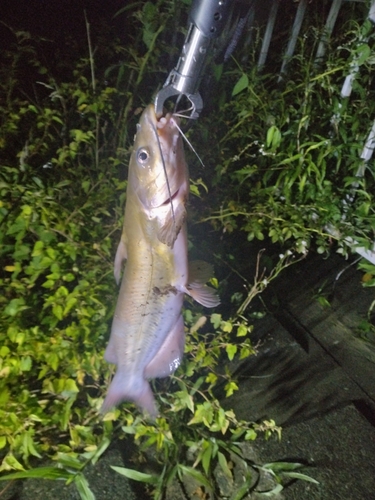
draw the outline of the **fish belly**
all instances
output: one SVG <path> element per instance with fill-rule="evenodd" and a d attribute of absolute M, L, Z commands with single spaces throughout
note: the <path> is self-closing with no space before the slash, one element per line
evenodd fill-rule
<path fill-rule="evenodd" d="M 102 408 L 103 412 L 125 400 L 134 402 L 137 406 L 154 416 L 157 412 L 154 397 L 147 379 L 167 376 L 174 372 L 181 360 L 184 348 L 184 326 L 181 314 L 183 294 L 179 289 L 187 278 L 187 258 L 180 255 L 175 259 L 174 251 L 161 243 L 144 247 L 146 251 L 142 251 L 142 245 L 138 245 L 135 252 L 130 251 L 123 278 L 112 325 L 111 336 L 105 355 L 106 361 L 117 364 L 117 373 L 112 381 Z M 175 241 L 175 251 L 181 251 L 184 247 L 183 241 Z M 185 231 L 181 231 L 178 240 L 185 237 Z"/>

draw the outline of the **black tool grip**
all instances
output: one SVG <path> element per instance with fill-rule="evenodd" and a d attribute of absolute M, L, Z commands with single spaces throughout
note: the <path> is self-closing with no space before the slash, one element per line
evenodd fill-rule
<path fill-rule="evenodd" d="M 189 16 L 190 22 L 194 24 L 202 33 L 205 36 L 209 38 L 217 38 L 222 32 L 224 25 L 228 18 L 228 14 L 231 6 L 233 4 L 233 0 L 194 0 Z"/>

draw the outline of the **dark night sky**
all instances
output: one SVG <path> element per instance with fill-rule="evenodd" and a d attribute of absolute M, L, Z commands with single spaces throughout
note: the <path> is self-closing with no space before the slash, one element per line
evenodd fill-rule
<path fill-rule="evenodd" d="M 10 50 L 13 55 L 17 52 L 17 38 L 13 32 L 24 31 L 29 32 L 33 40 L 31 44 L 36 48 L 38 61 L 59 81 L 64 81 L 72 77 L 72 71 L 80 57 L 88 57 L 89 53 L 84 11 L 90 24 L 90 36 L 97 67 L 97 78 L 101 75 L 99 68 L 103 69 L 120 61 L 115 51 L 108 53 L 108 37 L 117 39 L 121 46 L 127 46 L 135 20 L 126 12 L 114 17 L 117 12 L 134 1 L 129 0 L 0 0 L 1 7 L 0 12 L 0 50 Z M 34 92 L 33 83 L 41 78 L 32 64 L 27 64 L 27 60 L 22 60 L 19 66 L 18 76 L 24 91 L 29 95 Z M 2 64 L 9 64 L 10 59 L 2 58 Z M 100 51 L 96 52 L 97 46 L 101 47 Z M 26 41 L 24 45 L 30 43 Z"/>
<path fill-rule="evenodd" d="M 29 31 L 32 35 L 46 37 L 62 44 L 66 36 L 81 37 L 86 37 L 84 10 L 86 10 L 88 20 L 95 30 L 95 23 L 106 21 L 116 26 L 118 35 L 125 27 L 125 13 L 112 21 L 113 15 L 121 8 L 127 4 L 130 0 L 12 0 L 1 0 L 1 21 L 13 29 Z M 12 36 L 5 27 L 1 25 L 1 45 L 6 47 L 12 40 Z"/>

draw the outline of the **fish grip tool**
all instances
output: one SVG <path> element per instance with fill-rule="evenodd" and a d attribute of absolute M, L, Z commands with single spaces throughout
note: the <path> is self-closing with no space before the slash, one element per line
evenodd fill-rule
<path fill-rule="evenodd" d="M 228 19 L 233 0 L 194 0 L 189 16 L 189 26 L 180 57 L 175 68 L 170 72 L 162 89 L 155 96 L 155 111 L 158 118 L 163 116 L 165 102 L 171 98 L 176 98 L 174 112 L 178 112 L 178 108 L 184 97 L 190 102 L 188 121 L 197 119 L 203 107 L 203 101 L 198 89 L 203 71 L 213 40 L 220 36 Z"/>

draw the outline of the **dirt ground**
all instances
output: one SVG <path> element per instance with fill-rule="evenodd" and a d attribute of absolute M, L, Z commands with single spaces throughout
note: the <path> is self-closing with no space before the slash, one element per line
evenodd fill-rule
<path fill-rule="evenodd" d="M 261 463 L 276 461 L 297 461 L 309 465 L 302 471 L 320 482 L 318 486 L 302 481 L 294 481 L 283 490 L 281 496 L 275 498 L 290 500 L 375 500 L 375 429 L 358 411 L 352 404 L 332 411 L 327 414 L 295 425 L 290 425 L 283 428 L 281 442 L 274 439 L 267 441 L 259 439 L 253 443 L 254 453 Z M 111 448 L 95 467 L 89 467 L 86 473 L 87 480 L 97 500 L 143 500 L 145 495 L 131 487 L 127 480 L 112 470 L 111 465 L 124 466 L 119 449 Z M 3 500 L 79 500 L 80 498 L 74 486 L 66 486 L 60 482 L 33 480 L 27 480 L 14 485 L 0 496 Z M 181 498 L 177 492 L 173 500 Z"/>
<path fill-rule="evenodd" d="M 375 500 L 375 429 L 357 410 L 352 404 L 343 408 L 331 411 L 323 417 L 319 417 L 294 425 L 284 427 L 281 442 L 272 441 L 265 443 L 255 442 L 255 448 L 261 461 L 268 461 L 291 460 L 310 464 L 304 472 L 319 481 L 319 485 L 312 484 L 301 481 L 296 481 L 283 491 L 284 499 L 289 500 L 336 500 L 340 499 L 353 500 Z"/>

